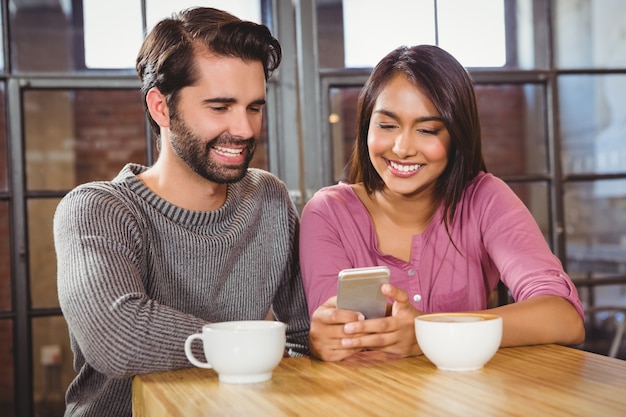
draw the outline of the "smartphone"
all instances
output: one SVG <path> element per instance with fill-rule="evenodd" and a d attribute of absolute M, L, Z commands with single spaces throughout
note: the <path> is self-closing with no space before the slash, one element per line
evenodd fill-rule
<path fill-rule="evenodd" d="M 345 269 L 339 272 L 338 277 L 337 308 L 361 312 L 367 319 L 384 317 L 386 313 L 387 302 L 386 297 L 381 291 L 381 285 L 389 282 L 390 274 L 388 267 L 384 266 L 378 266 L 374 267 L 369 267 Z"/>

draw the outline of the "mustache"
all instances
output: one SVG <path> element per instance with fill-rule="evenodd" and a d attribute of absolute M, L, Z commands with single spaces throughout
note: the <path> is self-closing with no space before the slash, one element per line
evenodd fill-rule
<path fill-rule="evenodd" d="M 207 149 L 213 147 L 220 145 L 229 145 L 240 146 L 245 145 L 249 149 L 254 149 L 256 142 L 256 138 L 252 137 L 246 138 L 234 137 L 227 133 L 223 133 L 218 136 L 210 140 L 207 144 Z"/>

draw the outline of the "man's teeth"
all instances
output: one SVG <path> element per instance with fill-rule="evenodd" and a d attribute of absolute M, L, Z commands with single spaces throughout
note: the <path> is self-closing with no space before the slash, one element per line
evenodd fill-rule
<path fill-rule="evenodd" d="M 390 165 L 395 169 L 399 171 L 406 172 L 414 171 L 420 168 L 423 165 L 418 164 L 410 165 L 404 165 L 398 164 L 392 161 L 389 161 Z"/>
<path fill-rule="evenodd" d="M 236 149 L 218 146 L 216 146 L 215 149 L 218 152 L 227 155 L 233 156 L 237 156 L 241 154 L 242 153 L 242 149 Z"/>

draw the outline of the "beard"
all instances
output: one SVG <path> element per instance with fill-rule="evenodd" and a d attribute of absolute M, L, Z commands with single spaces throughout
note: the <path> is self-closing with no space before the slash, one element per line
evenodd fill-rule
<path fill-rule="evenodd" d="M 170 142 L 175 153 L 195 172 L 204 178 L 212 182 L 222 184 L 232 183 L 240 181 L 246 174 L 255 149 L 257 140 L 253 137 L 245 139 L 235 138 L 227 133 L 223 133 L 205 143 L 202 138 L 193 132 L 177 113 L 173 112 L 170 118 Z M 211 153 L 212 147 L 233 145 L 237 146 L 246 145 L 243 150 L 244 156 L 244 162 L 237 164 L 228 164 L 215 160 Z"/>

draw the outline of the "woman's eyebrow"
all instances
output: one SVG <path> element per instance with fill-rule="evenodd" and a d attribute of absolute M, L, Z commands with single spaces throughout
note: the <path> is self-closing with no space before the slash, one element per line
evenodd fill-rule
<path fill-rule="evenodd" d="M 397 119 L 398 117 L 395 113 L 384 109 L 378 109 L 373 111 L 375 112 L 373 113 L 381 114 L 392 118 Z"/>
<path fill-rule="evenodd" d="M 414 118 L 414 122 L 419 122 L 417 123 L 423 122 L 434 121 L 443 122 L 443 119 L 439 116 L 422 116 L 424 117 L 419 117 L 415 119 Z M 391 111 L 383 109 L 374 110 L 374 113 L 381 114 L 392 118 L 397 119 L 399 118 L 397 114 Z"/>

